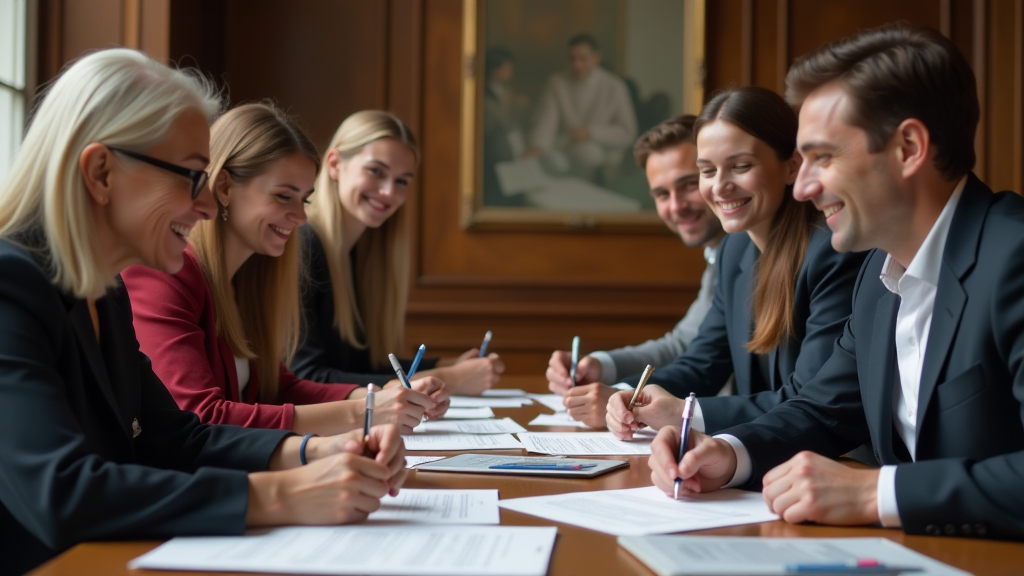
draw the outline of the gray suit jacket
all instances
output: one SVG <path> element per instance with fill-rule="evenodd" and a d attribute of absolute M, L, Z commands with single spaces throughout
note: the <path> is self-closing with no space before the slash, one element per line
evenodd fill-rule
<path fill-rule="evenodd" d="M 1024 221 L 1024 198 L 1009 192 L 996 194 L 971 174 L 956 208 L 944 249 L 919 393 L 915 462 L 907 462 L 908 453 L 894 428 L 893 406 L 896 366 L 895 327 L 900 298 L 885 288 L 879 278 L 886 253 L 872 251 L 857 280 L 851 317 L 822 370 L 800 390 L 800 394 L 751 423 L 722 431 L 738 437 L 749 451 L 754 469 L 749 488 L 758 488 L 764 473 L 805 449 L 834 458 L 869 439 L 879 462 L 898 466 L 895 479 L 899 516 L 906 533 L 1024 539 Z"/>

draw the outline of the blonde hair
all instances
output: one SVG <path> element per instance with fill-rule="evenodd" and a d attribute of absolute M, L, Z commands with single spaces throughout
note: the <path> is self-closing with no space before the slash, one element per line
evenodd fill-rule
<path fill-rule="evenodd" d="M 368 349 L 371 362 L 374 366 L 387 365 L 387 354 L 402 347 L 410 273 L 410 253 L 407 209 L 403 205 L 377 229 L 366 229 L 354 246 L 343 246 L 343 212 L 338 181 L 332 178 L 326 169 L 321 169 L 317 182 L 317 192 L 307 212 L 309 224 L 323 245 L 330 275 L 335 312 L 334 323 L 344 340 L 359 349 Z M 376 110 L 366 110 L 352 114 L 339 127 L 329 145 L 346 160 L 353 157 L 366 145 L 380 139 L 393 139 L 409 147 L 418 158 L 416 138 L 402 121 L 390 113 Z M 353 282 L 350 252 L 354 254 L 354 266 L 359 284 Z M 365 341 L 360 340 L 360 333 L 365 334 Z"/>
<path fill-rule="evenodd" d="M 296 349 L 300 318 L 298 289 L 300 258 L 299 242 L 293 234 L 286 242 L 283 254 L 279 258 L 255 253 L 247 259 L 231 278 L 228 273 L 224 250 L 224 220 L 218 217 L 197 224 L 189 237 L 212 293 L 218 335 L 224 338 L 236 356 L 253 360 L 259 384 L 259 400 L 268 403 L 277 403 L 281 360 L 290 358 Z M 314 146 L 304 132 L 285 114 L 269 102 L 240 105 L 226 113 L 211 127 L 210 187 L 215 189 L 219 173 L 224 170 L 235 183 L 243 183 L 267 170 L 273 162 L 296 153 L 311 160 L 319 171 L 319 157 Z"/>
<path fill-rule="evenodd" d="M 89 203 L 89 197 L 79 170 L 79 157 L 88 144 L 95 143 L 142 151 L 157 144 L 166 134 L 173 121 L 184 111 L 196 109 L 212 121 L 221 109 L 219 96 L 209 81 L 197 73 L 169 68 L 134 50 L 120 48 L 95 52 L 80 59 L 63 71 L 36 109 L 29 128 L 7 178 L 0 187 L 0 237 L 12 240 L 31 234 L 40 235 L 41 246 L 25 246 L 40 251 L 55 285 L 79 298 L 99 298 L 114 284 L 116 275 L 105 265 Z"/>

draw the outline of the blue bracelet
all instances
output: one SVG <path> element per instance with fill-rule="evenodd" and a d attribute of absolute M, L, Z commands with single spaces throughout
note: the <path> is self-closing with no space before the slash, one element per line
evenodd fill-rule
<path fill-rule="evenodd" d="M 302 465 L 306 465 L 307 463 L 305 452 L 306 447 L 308 440 L 316 434 L 308 434 L 303 437 L 300 445 L 300 449 L 299 453 L 300 461 Z"/>

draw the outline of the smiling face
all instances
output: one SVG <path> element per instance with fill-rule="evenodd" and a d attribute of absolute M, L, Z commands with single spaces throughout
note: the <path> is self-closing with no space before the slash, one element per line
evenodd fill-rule
<path fill-rule="evenodd" d="M 850 103 L 841 83 L 830 83 L 811 93 L 803 103 L 799 116 L 798 147 L 804 159 L 794 190 L 796 200 L 813 202 L 816 208 L 825 214 L 827 224 L 832 231 L 832 246 L 837 251 L 861 251 L 875 248 L 892 249 L 892 238 L 912 220 L 900 201 L 901 195 L 893 184 L 897 179 L 898 163 L 893 164 L 896 157 L 890 145 L 876 154 L 869 153 L 867 135 L 862 129 L 849 125 L 844 119 Z"/>
<path fill-rule="evenodd" d="M 304 155 L 296 153 L 279 159 L 270 164 L 265 171 L 243 182 L 231 182 L 227 189 L 221 186 L 222 181 L 228 179 L 228 175 L 222 172 L 217 185 L 218 197 L 222 204 L 227 203 L 230 215 L 224 225 L 224 233 L 226 250 L 246 251 L 245 258 L 254 253 L 278 258 L 284 251 L 286 243 L 297 228 L 306 222 L 304 205 L 313 189 L 317 165 Z M 236 260 L 229 256 L 228 261 Z"/>
<path fill-rule="evenodd" d="M 716 120 L 702 127 L 697 137 L 698 156 L 696 163 L 700 171 L 700 193 L 720 220 L 727 233 L 747 231 L 759 248 L 764 250 L 774 217 L 782 203 L 787 185 L 794 182 L 799 161 L 794 154 L 794 159 L 781 160 L 769 145 L 731 123 L 723 120 Z"/>
<path fill-rule="evenodd" d="M 695 248 L 716 240 L 723 234 L 722 225 L 709 206 L 701 196 L 699 189 L 699 172 L 696 164 L 697 148 L 693 143 L 685 142 L 674 146 L 651 153 L 646 160 L 645 169 L 651 193 L 655 200 L 657 212 L 669 229 L 678 234 L 688 247 Z"/>
<path fill-rule="evenodd" d="M 215 213 L 215 204 L 209 191 L 204 189 L 196 200 L 191 199 L 191 179 L 111 151 L 108 156 L 111 166 L 109 199 L 104 220 L 111 240 L 115 273 L 131 264 L 140 264 L 172 274 L 181 269 L 187 234 L 199 220 L 211 218 Z M 193 170 L 204 170 L 208 164 L 210 133 L 206 118 L 199 110 L 191 109 L 180 114 L 171 124 L 167 134 L 160 143 L 140 152 L 153 158 Z"/>
<path fill-rule="evenodd" d="M 340 201 L 345 212 L 363 227 L 378 228 L 404 204 L 415 172 L 415 155 L 409 147 L 395 139 L 384 138 L 372 141 L 350 157 L 345 158 L 332 151 L 328 153 L 327 164 L 330 176 L 338 182 Z"/>

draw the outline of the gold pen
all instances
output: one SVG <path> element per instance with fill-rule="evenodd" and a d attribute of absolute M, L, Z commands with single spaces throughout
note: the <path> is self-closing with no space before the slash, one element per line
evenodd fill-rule
<path fill-rule="evenodd" d="M 651 365 L 648 364 L 645 369 L 630 401 L 627 408 L 629 411 L 633 411 L 634 404 L 647 382 L 654 369 Z"/>

